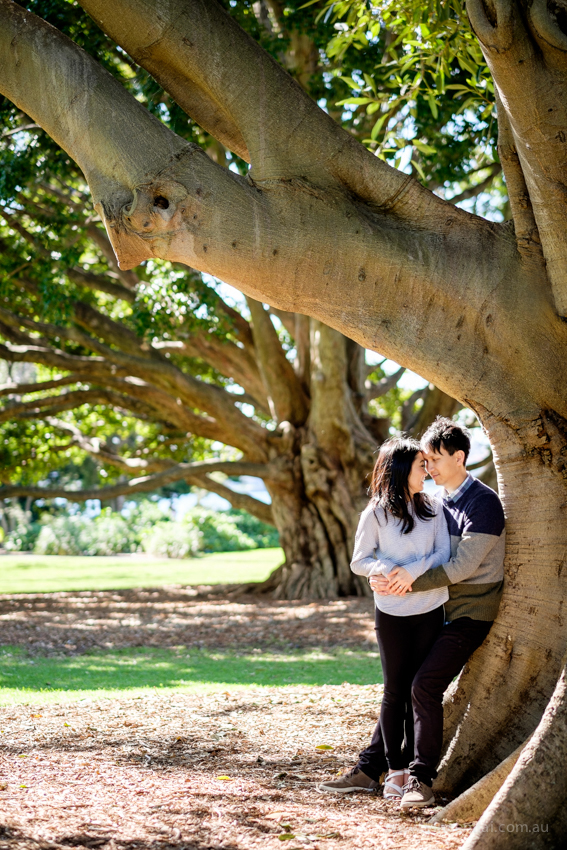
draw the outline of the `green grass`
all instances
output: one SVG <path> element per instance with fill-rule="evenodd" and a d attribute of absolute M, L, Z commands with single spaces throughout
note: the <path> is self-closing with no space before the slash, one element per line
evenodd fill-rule
<path fill-rule="evenodd" d="M 42 556 L 27 554 L 8 555 L 0 557 L 0 593 L 28 593 L 85 590 L 123 589 L 137 587 L 155 587 L 167 584 L 196 585 L 238 583 L 264 580 L 284 560 L 281 548 L 272 548 L 237 552 L 217 553 L 192 559 L 159 559 L 131 556 L 96 557 Z"/>
<path fill-rule="evenodd" d="M 317 686 L 326 684 L 337 685 L 346 682 L 362 685 L 382 683 L 379 655 L 374 651 L 334 649 L 329 651 L 313 650 L 297 650 L 285 653 L 265 652 L 238 654 L 232 651 L 185 649 L 131 648 L 112 651 L 100 651 L 72 657 L 30 657 L 21 647 L 0 647 L 0 705 L 30 703 L 52 703 L 115 696 L 134 696 L 154 690 L 165 691 L 225 690 L 232 687 L 277 687 L 295 685 Z"/>

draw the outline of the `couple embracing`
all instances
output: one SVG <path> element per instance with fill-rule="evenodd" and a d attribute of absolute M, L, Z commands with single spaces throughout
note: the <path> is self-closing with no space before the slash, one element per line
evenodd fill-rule
<path fill-rule="evenodd" d="M 432 787 L 441 754 L 443 730 L 443 695 L 448 686 L 487 635 L 497 614 L 502 592 L 505 539 L 503 507 L 496 493 L 466 472 L 466 463 L 470 448 L 469 432 L 451 420 L 439 416 L 424 434 L 420 444 L 411 439 L 395 438 L 382 445 L 373 473 L 370 502 L 360 518 L 351 568 L 355 573 L 366 576 L 374 592 L 376 629 L 384 677 L 384 693 L 378 722 L 369 746 L 361 752 L 357 765 L 342 777 L 319 784 L 319 791 L 340 794 L 356 791 L 375 791 L 385 771 L 384 798 L 400 801 L 402 809 L 435 805 Z M 444 489 L 442 499 L 422 493 L 427 473 Z"/>

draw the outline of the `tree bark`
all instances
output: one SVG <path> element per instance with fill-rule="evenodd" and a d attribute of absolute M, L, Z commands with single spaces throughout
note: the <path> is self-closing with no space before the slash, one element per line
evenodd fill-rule
<path fill-rule="evenodd" d="M 494 451 L 500 491 L 506 512 L 507 548 L 505 593 L 498 617 L 486 641 L 461 674 L 457 688 L 448 694 L 449 705 L 446 714 L 446 751 L 437 782 L 439 787 L 462 790 L 498 764 L 533 732 L 552 692 L 561 668 L 567 630 L 564 612 L 563 572 L 566 564 L 567 528 L 563 517 L 566 492 L 565 459 L 567 422 L 545 413 L 520 430 L 512 424 L 499 421 L 487 411 L 476 409 L 487 425 Z"/>
<path fill-rule="evenodd" d="M 464 824 L 478 821 L 502 786 L 515 765 L 525 745 L 521 745 L 495 768 L 484 776 L 478 781 L 431 818 L 430 823 L 460 823 Z"/>
<path fill-rule="evenodd" d="M 567 792 L 567 777 L 562 767 L 567 756 L 567 672 L 564 664 L 556 687 L 533 737 L 525 747 L 509 776 L 463 846 L 463 850 L 491 850 L 502 846 L 502 835 L 505 835 L 506 846 L 516 850 L 527 850 L 534 847 L 563 847 L 565 843 L 565 832 L 567 828 L 567 813 L 565 809 L 565 796 Z"/>

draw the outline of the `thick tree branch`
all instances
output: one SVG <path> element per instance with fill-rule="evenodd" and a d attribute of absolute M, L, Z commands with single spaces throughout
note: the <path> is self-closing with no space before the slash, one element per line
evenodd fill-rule
<path fill-rule="evenodd" d="M 147 176 L 161 170 L 166 163 L 189 149 L 187 143 L 177 137 L 139 105 L 110 75 L 57 30 L 10 0 L 0 0 L 0 52 L 3 57 L 2 92 L 46 129 L 59 145 L 73 157 L 86 176 L 96 205 L 112 203 L 117 209 L 131 201 L 133 187 L 144 182 Z M 132 137 L 144 138 L 145 158 L 140 163 L 132 145 Z M 87 100 L 90 119 L 87 132 L 84 125 L 84 111 Z"/>
<path fill-rule="evenodd" d="M 307 398 L 292 365 L 286 357 L 269 314 L 261 303 L 251 298 L 247 298 L 247 303 L 251 313 L 254 342 L 257 354 L 257 360 L 269 400 L 273 418 L 278 422 L 288 421 L 297 428 L 305 423 L 309 409 Z"/>
<path fill-rule="evenodd" d="M 153 358 L 156 362 L 165 366 L 168 371 L 173 368 L 166 358 L 158 352 L 153 352 L 147 347 L 143 345 L 143 340 L 123 324 L 110 318 L 91 305 L 81 301 L 76 301 L 73 305 L 73 315 L 77 324 L 101 339 L 108 345 L 115 346 L 122 353 L 140 359 L 148 360 Z M 102 348 L 99 353 L 103 353 L 109 360 L 112 356 L 112 350 L 108 348 Z"/>
<path fill-rule="evenodd" d="M 0 487 L 0 499 L 27 497 L 34 499 L 66 498 L 75 502 L 97 499 L 105 501 L 121 496 L 143 492 L 149 492 L 185 480 L 191 480 L 191 484 L 197 477 L 206 476 L 212 472 L 219 471 L 231 475 L 248 475 L 256 477 L 269 477 L 269 468 L 264 464 L 249 463 L 242 461 L 211 461 L 177 464 L 171 468 L 155 474 L 133 479 L 106 487 L 75 490 L 59 487 L 37 487 L 14 485 Z M 207 489 L 212 489 L 212 484 L 207 483 Z"/>
<path fill-rule="evenodd" d="M 135 414 L 139 412 L 146 416 L 150 416 L 155 419 L 155 412 L 150 406 L 107 389 L 98 388 L 89 390 L 78 390 L 61 393 L 57 396 L 49 396 L 28 402 L 15 402 L 9 403 L 0 410 L 0 422 L 5 422 L 14 419 L 44 419 L 67 410 L 72 410 L 84 404 L 94 404 L 109 405 L 119 409 L 128 409 Z"/>
<path fill-rule="evenodd" d="M 114 247 L 125 268 L 153 255 L 199 268 L 280 309 L 299 310 L 341 330 L 362 345 L 379 351 L 425 376 L 453 396 L 481 387 L 478 403 L 504 410 L 526 409 L 526 382 L 515 377 L 531 373 L 530 351 L 545 348 L 541 355 L 556 360 L 567 330 L 551 313 L 544 268 L 524 267 L 509 227 L 481 220 L 432 195 L 411 178 L 387 166 L 339 128 L 213 3 L 203 16 L 199 0 L 175 0 L 158 10 L 137 0 L 118 0 L 111 5 L 98 3 L 100 14 L 113 18 L 146 48 L 172 38 L 187 61 L 186 75 L 209 80 L 215 91 L 229 72 L 224 104 L 251 128 L 253 176 L 247 181 L 213 163 L 205 154 L 177 139 L 153 120 L 133 98 L 64 37 L 7 0 L 0 0 L 4 16 L 0 44 L 8 69 L 1 82 L 2 90 L 53 135 L 85 169 Z M 564 366 L 554 374 L 537 374 L 530 386 L 530 404 L 567 413 Z M 491 385 L 500 387 L 497 397 L 478 377 L 479 371 L 491 371 Z M 221 21 L 213 38 L 208 10 Z M 446 357 L 447 348 L 468 352 L 466 357 Z M 51 92 L 65 91 L 62 110 Z M 409 323 L 405 318 L 410 300 L 416 302 Z M 196 45 L 190 57 L 183 37 Z M 515 345 L 520 324 L 524 345 Z M 454 328 L 448 334 L 438 334 L 439 327 Z M 149 43 L 147 22 L 155 29 Z M 43 88 L 29 82 L 41 78 Z M 298 130 L 288 146 L 289 132 Z M 522 308 L 528 297 L 531 311 Z"/>
<path fill-rule="evenodd" d="M 283 326 L 292 337 L 295 338 L 296 324 L 295 320 L 297 315 L 296 313 L 276 308 L 269 306 L 269 312 L 280 320 Z"/>
<path fill-rule="evenodd" d="M 174 460 L 163 458 L 151 458 L 147 459 L 135 457 L 131 458 L 119 456 L 108 447 L 100 438 L 85 436 L 77 426 L 51 417 L 46 420 L 49 425 L 61 432 L 71 435 L 72 441 L 65 447 L 76 446 L 98 460 L 130 473 L 142 470 L 148 474 L 165 471 L 176 465 Z"/>
<path fill-rule="evenodd" d="M 405 367 L 401 367 L 391 375 L 383 377 L 375 383 L 366 380 L 366 402 L 368 402 L 384 395 L 396 386 L 398 382 L 406 370 Z"/>
<path fill-rule="evenodd" d="M 501 52 L 507 51 L 512 45 L 514 34 L 514 4 L 512 0 L 492 0 L 492 7 L 495 20 L 493 24 L 489 18 L 486 8 L 486 0 L 468 0 L 466 8 L 472 26 L 480 41 L 488 48 Z"/>
<path fill-rule="evenodd" d="M 206 462 L 205 470 L 206 474 L 187 476 L 183 479 L 189 484 L 204 488 L 221 496 L 229 501 L 233 507 L 247 511 L 260 519 L 273 525 L 272 511 L 270 506 L 246 494 L 240 494 L 209 476 L 208 471 L 223 471 L 230 475 L 252 474 L 258 478 L 259 465 L 242 462 L 220 462 L 212 460 Z M 98 438 L 89 438 L 73 425 L 54 419 L 49 419 L 49 424 L 61 431 L 70 434 L 73 438 L 72 443 L 60 448 L 63 450 L 71 445 L 77 446 L 99 461 L 129 473 L 136 471 L 143 471 L 148 475 L 178 469 L 178 464 L 167 458 L 128 458 L 117 455 L 106 448 Z"/>
<path fill-rule="evenodd" d="M 121 10 L 127 28 L 135 26 L 138 39 L 132 40 L 126 38 L 121 46 L 140 64 L 147 68 L 157 81 L 196 122 L 228 148 L 247 161 L 249 157 L 244 133 L 230 106 L 222 95 L 224 76 L 219 67 L 217 86 L 202 75 L 189 75 L 186 68 L 202 61 L 200 46 L 204 35 L 208 44 L 206 50 L 215 50 L 217 38 L 213 36 L 214 24 L 210 17 L 218 18 L 217 3 L 199 3 L 197 11 L 180 5 L 171 11 L 176 23 L 175 32 L 171 31 L 165 18 L 156 16 L 157 6 L 152 3 L 146 14 L 139 15 L 142 10 L 127 4 Z M 98 24 L 104 28 L 108 25 L 106 8 L 101 4 L 83 5 Z M 177 49 L 181 40 L 185 50 L 180 54 Z M 162 61 L 169 52 L 170 62 Z M 159 20 L 164 20 L 165 26 L 160 26 Z M 238 49 L 239 45 L 231 45 L 233 49 Z"/>
<path fill-rule="evenodd" d="M 452 417 L 460 407 L 459 401 L 447 394 L 437 387 L 433 386 L 428 386 L 423 393 L 423 405 L 410 421 L 405 426 L 412 436 L 419 438 L 430 424 L 437 416 Z"/>
<path fill-rule="evenodd" d="M 205 414 L 199 414 L 183 405 L 180 400 L 167 392 L 135 376 L 117 377 L 107 372 L 101 381 L 104 385 L 114 387 L 128 398 L 132 398 L 151 407 L 151 417 L 156 421 L 161 421 L 174 426 L 185 432 L 208 439 L 233 444 L 230 440 L 235 438 L 224 424 Z"/>
<path fill-rule="evenodd" d="M 124 286 L 111 281 L 105 276 L 86 271 L 80 268 L 68 268 L 65 273 L 69 279 L 78 284 L 86 287 L 94 291 L 105 292 L 118 299 L 123 300 L 131 304 L 135 301 L 135 293 Z"/>
<path fill-rule="evenodd" d="M 294 365 L 294 369 L 306 394 L 309 395 L 310 389 L 310 321 L 309 317 L 299 313 L 291 312 L 272 307 L 270 307 L 270 312 L 278 318 L 286 329 L 295 342 L 296 354 Z"/>
<path fill-rule="evenodd" d="M 189 479 L 186 481 L 194 486 L 201 487 L 215 493 L 228 501 L 233 508 L 246 511 L 260 520 L 270 525 L 274 525 L 274 520 L 271 506 L 257 499 L 246 494 L 238 493 L 227 486 L 219 482 L 207 475 L 202 476 Z"/>
<path fill-rule="evenodd" d="M 356 445 L 365 446 L 371 456 L 374 446 L 374 440 L 357 415 L 353 402 L 351 391 L 347 381 L 348 372 L 347 339 L 340 333 L 320 322 L 311 321 L 312 391 L 309 423 L 317 438 L 318 444 L 330 458 L 339 459 L 342 465 L 352 465 L 352 474 L 360 476 L 354 465 L 357 456 Z"/>
<path fill-rule="evenodd" d="M 427 208 L 447 217 L 453 215 L 442 202 L 417 183 L 372 155 L 336 124 L 268 54 L 259 47 L 217 3 L 204 4 L 199 0 L 171 0 L 166 9 L 156 1 L 120 0 L 111 7 L 102 0 L 82 0 L 81 4 L 104 30 L 163 85 L 191 116 L 200 123 L 191 94 L 184 100 L 183 89 L 190 93 L 197 90 L 206 103 L 209 114 L 216 117 L 220 108 L 231 119 L 230 137 L 223 137 L 221 125 L 215 132 L 205 122 L 204 127 L 229 147 L 236 126 L 244 140 L 253 167 L 252 176 L 255 181 L 294 178 L 324 185 L 340 183 L 363 199 L 412 221 L 420 220 Z"/>
<path fill-rule="evenodd" d="M 111 359 L 73 355 L 42 345 L 34 345 L 34 340 L 0 322 L 0 331 L 6 336 L 18 339 L 22 344 L 0 344 L 0 355 L 9 362 L 32 362 L 66 370 L 82 376 L 81 380 L 88 383 L 99 383 L 105 387 L 115 385 L 129 394 L 122 398 L 122 406 L 146 418 L 169 422 L 185 430 L 208 439 L 220 441 L 242 449 L 251 459 L 263 460 L 265 455 L 266 434 L 260 426 L 240 412 L 236 406 L 240 398 L 219 388 L 204 384 L 205 394 L 211 396 L 215 392 L 214 401 L 220 400 L 212 414 L 195 412 L 192 408 L 202 406 L 195 403 L 195 397 L 175 387 L 180 394 L 172 393 L 171 387 L 160 387 L 158 382 L 151 383 L 138 376 L 148 371 L 139 364 L 148 362 L 125 357 L 120 361 L 128 366 L 117 366 L 118 353 L 109 349 Z M 72 335 L 72 330 L 62 329 L 61 336 Z M 91 339 L 92 347 L 97 347 Z"/>
<path fill-rule="evenodd" d="M 518 202 L 513 208 L 514 220 L 518 214 L 519 232 L 534 234 L 534 229 L 524 220 L 531 214 L 530 203 L 537 226 L 557 311 L 562 316 L 567 316 L 567 250 L 565 239 L 567 224 L 567 159 L 565 126 L 567 121 L 567 88 L 564 83 L 567 60 L 564 51 L 549 43 L 538 29 L 545 21 L 551 22 L 546 2 L 533 4 L 530 13 L 524 16 L 519 5 L 508 0 L 499 0 L 496 4 L 496 23 L 489 22 L 484 0 L 472 0 L 466 5 L 473 29 L 480 39 L 482 49 L 494 80 L 498 103 L 498 120 L 508 138 L 504 143 L 508 150 L 508 170 L 512 175 L 511 198 L 515 195 Z M 521 178 L 513 173 L 521 168 L 528 192 L 522 192 Z M 517 153 L 517 163 L 512 152 Z"/>
<path fill-rule="evenodd" d="M 548 45 L 562 52 L 567 52 L 567 34 L 562 30 L 557 17 L 557 12 L 561 10 L 561 5 L 552 12 L 547 0 L 533 0 L 529 12 L 531 21 L 535 30 L 542 40 Z"/>
<path fill-rule="evenodd" d="M 307 394 L 310 394 L 311 386 L 311 365 L 310 342 L 310 317 L 296 312 L 295 317 L 295 329 L 293 335 L 296 347 L 296 358 L 294 366 L 296 372 L 304 387 Z"/>
<path fill-rule="evenodd" d="M 516 237 L 519 251 L 523 254 L 534 255 L 539 258 L 543 257 L 541 242 L 528 189 L 518 154 L 515 141 L 505 109 L 496 92 L 496 97 L 498 112 L 498 152 L 503 168 L 510 205 L 514 222 Z"/>
<path fill-rule="evenodd" d="M 55 379 L 26 384 L 11 383 L 0 386 L 0 397 L 5 396 L 21 396 L 50 389 L 54 389 L 73 384 L 84 382 L 84 377 L 74 374 Z"/>
<path fill-rule="evenodd" d="M 209 430 L 210 439 L 221 439 L 242 450 L 250 457 L 258 460 L 262 459 L 266 436 L 263 428 L 236 408 L 238 397 L 221 388 L 201 381 L 183 372 L 157 353 L 151 357 L 140 349 L 133 355 L 109 347 L 86 335 L 77 328 L 66 328 L 21 318 L 0 308 L 0 315 L 14 326 L 20 324 L 51 336 L 58 336 L 78 342 L 104 356 L 103 362 L 92 357 L 82 359 L 92 363 L 99 376 L 113 372 L 118 377 L 137 377 L 143 380 L 148 377 L 153 384 L 179 398 L 186 407 L 199 409 L 205 413 L 214 434 Z M 95 329 L 109 336 L 116 332 L 115 343 L 130 348 L 140 346 L 139 339 L 127 329 L 87 305 L 75 304 L 76 315 Z M 28 349 L 28 353 L 35 352 L 40 362 L 78 371 L 85 368 L 84 362 L 79 365 L 75 356 L 33 345 L 35 340 L 22 334 L 16 328 L 0 324 L 0 331 Z"/>
<path fill-rule="evenodd" d="M 83 375 L 93 376 L 94 371 L 105 363 L 104 358 L 70 355 L 60 350 L 51 348 L 45 345 L 35 345 L 31 342 L 27 344 L 13 344 L 9 342 L 5 344 L 0 343 L 0 357 L 10 362 L 19 362 L 40 363 L 44 365 Z M 12 331 L 11 327 L 1 331 L 4 335 Z M 27 341 L 31 339 L 26 336 Z"/>
<path fill-rule="evenodd" d="M 178 350 L 182 354 L 201 359 L 210 364 L 222 374 L 233 378 L 237 384 L 243 388 L 253 401 L 254 405 L 264 412 L 269 414 L 269 407 L 265 387 L 261 378 L 257 365 L 248 348 L 240 348 L 229 340 L 220 339 L 214 334 L 198 330 L 182 341 L 181 346 Z"/>

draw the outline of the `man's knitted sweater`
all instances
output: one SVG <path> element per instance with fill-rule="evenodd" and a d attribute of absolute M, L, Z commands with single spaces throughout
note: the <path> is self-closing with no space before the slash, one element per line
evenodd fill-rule
<path fill-rule="evenodd" d="M 451 557 L 449 561 L 417 577 L 412 586 L 412 591 L 425 591 L 438 587 L 449 586 L 449 600 L 445 604 L 446 620 L 452 621 L 460 617 L 469 617 L 476 620 L 493 621 L 497 615 L 503 588 L 503 566 L 505 546 L 504 512 L 498 494 L 477 479 L 471 478 L 466 487 L 460 488 L 454 501 L 449 497 L 444 500 L 444 509 L 451 540 Z"/>

